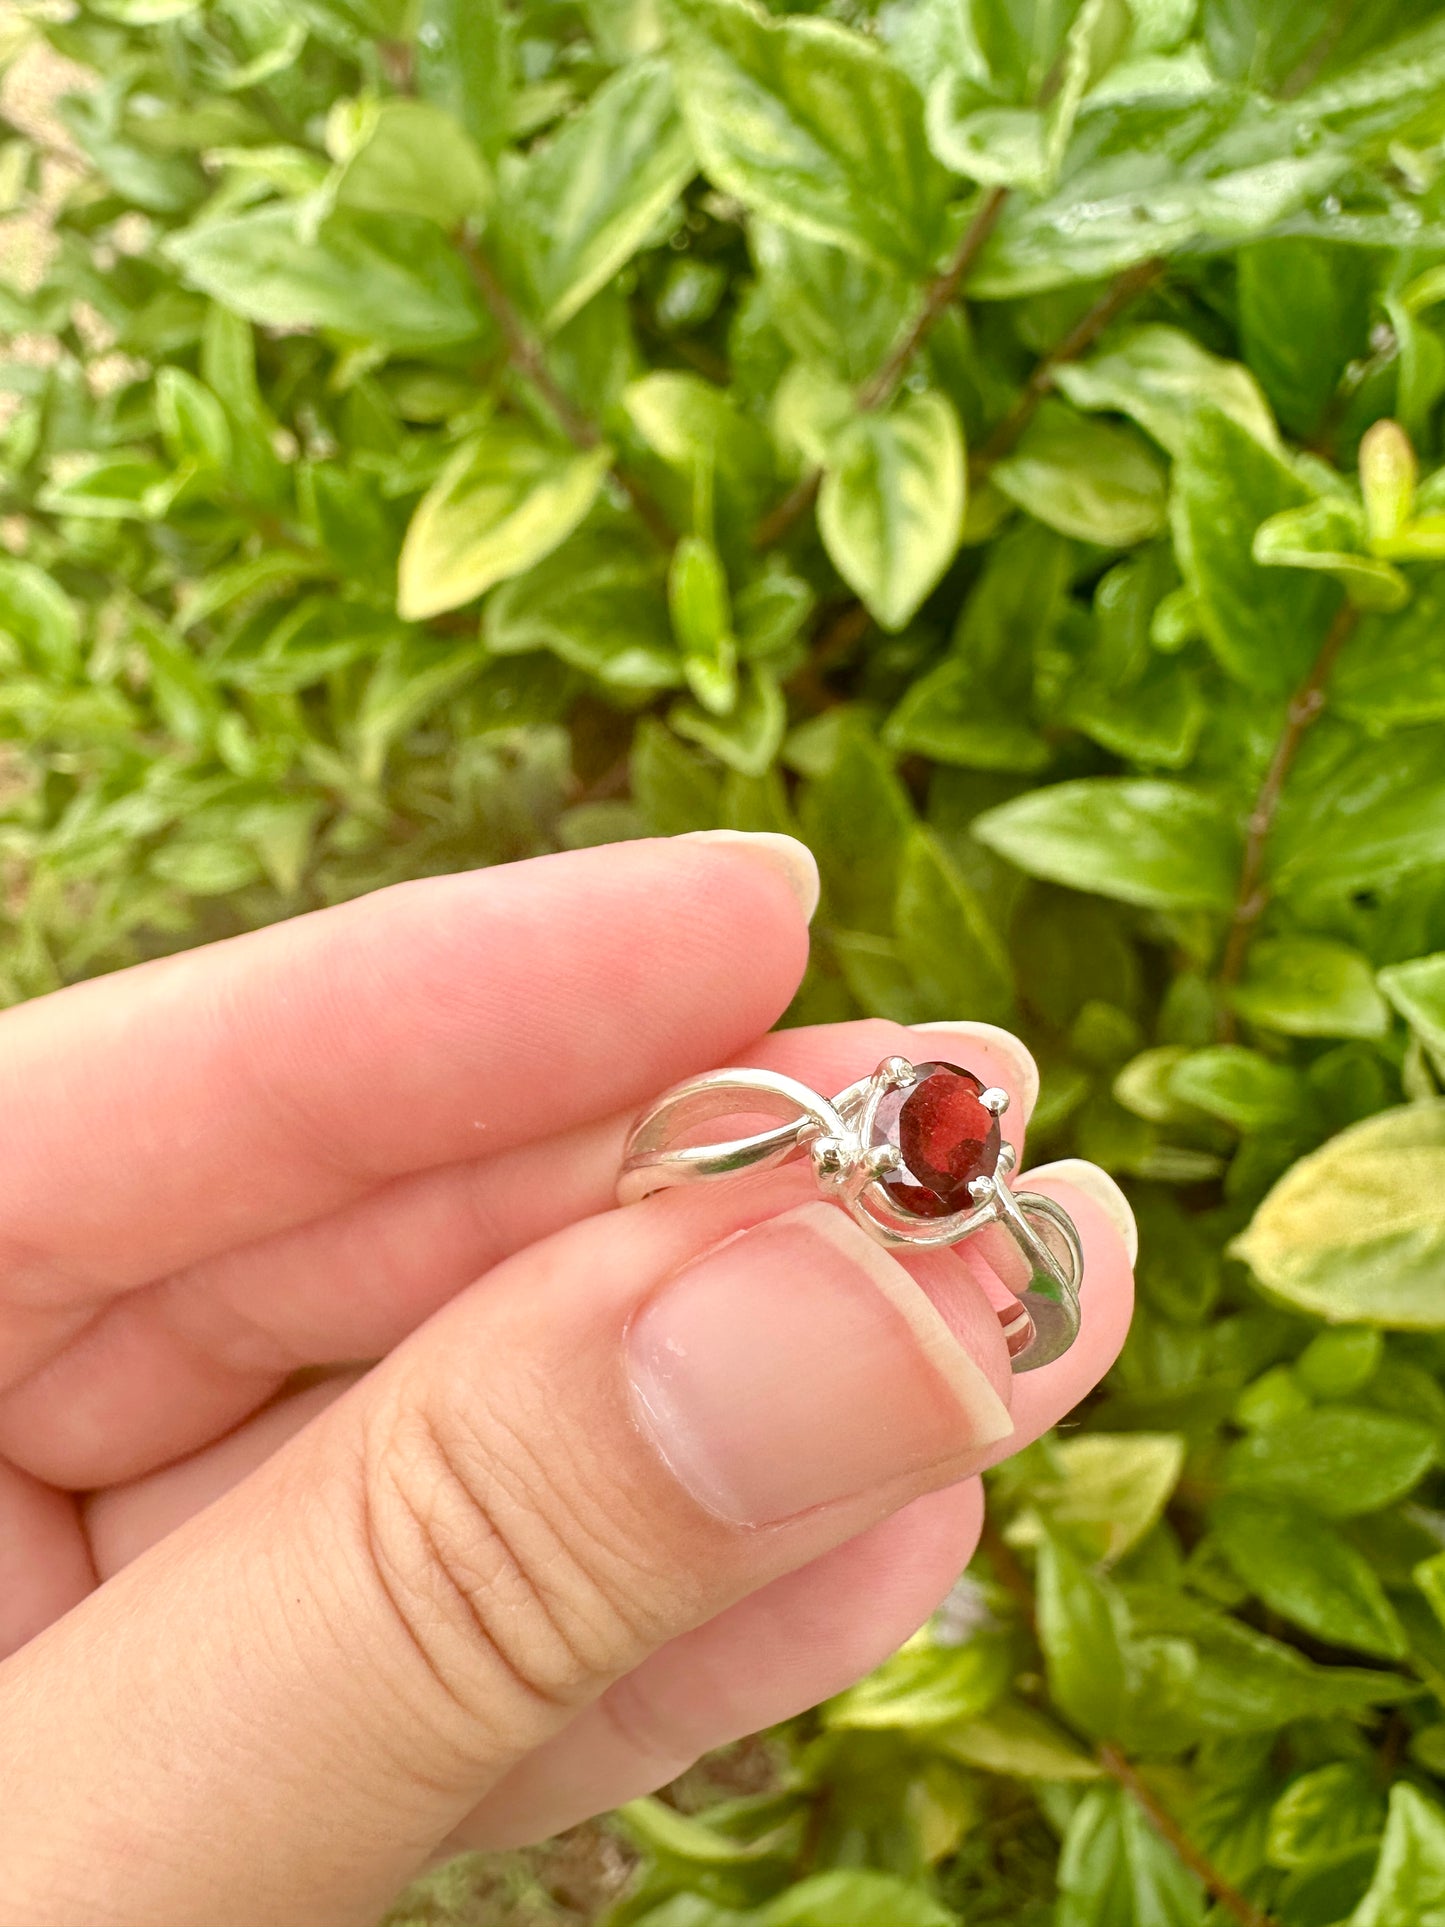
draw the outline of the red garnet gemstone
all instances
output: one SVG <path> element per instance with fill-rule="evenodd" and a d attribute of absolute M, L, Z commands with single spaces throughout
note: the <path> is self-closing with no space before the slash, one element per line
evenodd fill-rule
<path fill-rule="evenodd" d="M 1001 1148 L 1000 1121 L 980 1102 L 985 1086 L 975 1075 L 953 1064 L 932 1061 L 916 1066 L 917 1080 L 905 1089 L 889 1093 L 877 1106 L 872 1135 L 874 1144 L 891 1144 L 901 1152 L 903 1167 L 881 1184 L 894 1203 L 917 1216 L 941 1217 L 973 1207 L 969 1184 L 981 1176 L 993 1177 Z"/>

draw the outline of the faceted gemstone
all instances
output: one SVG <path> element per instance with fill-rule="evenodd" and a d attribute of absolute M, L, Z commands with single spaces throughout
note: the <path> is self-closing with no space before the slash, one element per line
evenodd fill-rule
<path fill-rule="evenodd" d="M 1001 1147 L 1000 1121 L 980 1102 L 985 1085 L 975 1075 L 957 1066 L 939 1061 L 917 1065 L 917 1081 L 903 1090 L 891 1092 L 878 1104 L 873 1127 L 873 1143 L 894 1145 L 902 1155 L 902 1169 L 882 1181 L 885 1192 L 900 1207 L 918 1216 L 940 1217 L 971 1208 L 970 1183 L 981 1176 L 993 1176 Z"/>

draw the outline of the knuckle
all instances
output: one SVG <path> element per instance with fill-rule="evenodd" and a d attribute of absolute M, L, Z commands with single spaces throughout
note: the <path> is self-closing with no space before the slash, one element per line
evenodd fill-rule
<path fill-rule="evenodd" d="M 530 1743 L 642 1656 L 649 1641 L 631 1601 L 647 1595 L 637 1570 L 603 1541 L 519 1429 L 504 1426 L 493 1411 L 477 1424 L 425 1397 L 396 1404 L 369 1427 L 362 1467 L 364 1535 L 368 1563 L 415 1658 L 456 1709 L 491 1742 Z"/>

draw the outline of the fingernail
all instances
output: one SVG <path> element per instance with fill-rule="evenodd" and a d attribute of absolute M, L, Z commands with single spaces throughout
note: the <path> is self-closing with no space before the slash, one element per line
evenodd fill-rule
<path fill-rule="evenodd" d="M 1040 1178 L 1053 1178 L 1080 1192 L 1098 1206 L 1117 1231 L 1126 1249 L 1131 1266 L 1136 1262 L 1138 1253 L 1138 1235 L 1136 1219 L 1126 1196 L 1114 1179 L 1096 1164 L 1078 1158 L 1066 1158 L 1035 1167 L 1018 1180 L 1017 1188 L 1027 1188 Z"/>
<path fill-rule="evenodd" d="M 811 1203 L 743 1232 L 690 1264 L 649 1300 L 630 1332 L 630 1368 L 638 1419 L 682 1484 L 707 1510 L 737 1525 L 767 1526 L 815 1508 L 914 1482 L 918 1491 L 963 1475 L 979 1451 L 1013 1431 L 1009 1413 L 980 1370 L 909 1275 L 836 1206 Z"/>
<path fill-rule="evenodd" d="M 1007 1062 L 1010 1071 L 1005 1085 L 1015 1097 L 1025 1116 L 1030 1115 L 1037 1101 L 1040 1081 L 1037 1064 L 1029 1050 L 1018 1037 L 1005 1028 L 984 1022 L 968 1020 L 944 1020 L 912 1025 L 913 1029 L 926 1033 L 952 1033 L 962 1038 L 974 1038 Z"/>
<path fill-rule="evenodd" d="M 820 884 L 817 864 L 809 848 L 796 838 L 782 833 L 714 829 L 686 833 L 674 840 L 708 841 L 733 844 L 749 849 L 780 872 L 797 898 L 807 920 L 811 921 L 819 902 Z"/>

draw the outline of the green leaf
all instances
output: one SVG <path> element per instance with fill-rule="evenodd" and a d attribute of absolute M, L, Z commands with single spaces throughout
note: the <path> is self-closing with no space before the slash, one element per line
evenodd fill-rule
<path fill-rule="evenodd" d="M 1173 457 L 1183 455 L 1191 423 L 1201 407 L 1213 407 L 1268 449 L 1278 447 L 1278 435 L 1270 409 L 1252 375 L 1244 366 L 1212 354 L 1180 328 L 1150 323 L 1110 337 L 1109 344 L 1082 361 L 1062 363 L 1054 373 L 1054 383 L 1077 408 L 1126 413 Z"/>
<path fill-rule="evenodd" d="M 1258 377 L 1285 427 L 1304 440 L 1312 437 L 1352 358 L 1367 354 L 1370 313 L 1370 268 L 1358 250 L 1301 238 L 1279 238 L 1242 251 L 1239 262 L 1240 329 L 1245 358 Z M 1309 327 L 1298 325 L 1303 315 L 1310 316 Z"/>
<path fill-rule="evenodd" d="M 1236 1045 L 1220 1045 L 1185 1054 L 1169 1072 L 1169 1088 L 1174 1097 L 1207 1113 L 1241 1132 L 1265 1131 L 1291 1125 L 1307 1107 L 1307 1088 L 1300 1074 L 1290 1066 L 1273 1062 L 1258 1052 Z"/>
<path fill-rule="evenodd" d="M 934 836 L 922 828 L 914 830 L 906 843 L 898 886 L 894 930 L 899 952 L 918 990 L 925 1019 L 965 1009 L 986 1021 L 1006 1015 L 1012 1002 L 1010 961 L 978 898 Z"/>
<path fill-rule="evenodd" d="M 1088 1781 L 1100 1778 L 1103 1771 L 1093 1757 L 1056 1723 L 1023 1701 L 1005 1701 L 984 1715 L 965 1722 L 934 1737 L 933 1744 L 949 1756 L 988 1772 L 1044 1781 Z"/>
<path fill-rule="evenodd" d="M 1226 1462 L 1226 1480 L 1236 1488 L 1294 1500 L 1325 1516 L 1343 1518 L 1380 1510 L 1405 1496 L 1429 1470 L 1436 1458 L 1436 1435 L 1431 1428 L 1392 1413 L 1332 1403 L 1260 1430 L 1233 1447 Z"/>
<path fill-rule="evenodd" d="M 676 687 L 684 680 L 666 605 L 664 557 L 644 532 L 619 519 L 594 517 L 533 568 L 499 585 L 488 598 L 483 611 L 483 633 L 489 650 L 500 656 L 542 650 L 622 691 L 649 692 Z"/>
<path fill-rule="evenodd" d="M 1173 1587 L 1130 1587 L 1127 1596 L 1132 1621 L 1140 1635 L 1188 1640 L 1197 1658 L 1185 1702 L 1189 1719 L 1200 1732 L 1223 1736 L 1274 1734 L 1290 1720 L 1360 1714 L 1410 1697 L 1416 1688 L 1396 1673 L 1311 1663 L 1293 1648 Z"/>
<path fill-rule="evenodd" d="M 364 780 L 378 782 L 391 747 L 442 702 L 478 674 L 483 663 L 480 649 L 473 639 L 447 649 L 428 639 L 405 638 L 386 648 L 368 682 L 355 719 L 358 760 Z"/>
<path fill-rule="evenodd" d="M 762 1908 L 758 1927 L 955 1927 L 955 1917 L 928 1893 L 888 1874 L 864 1870 L 840 1869 L 808 1876 Z"/>
<path fill-rule="evenodd" d="M 1331 497 L 1271 516 L 1255 531 L 1253 558 L 1264 566 L 1314 570 L 1336 577 L 1356 608 L 1391 612 L 1404 606 L 1411 592 L 1403 575 L 1388 563 L 1363 553 L 1366 534 L 1364 514 L 1354 501 Z"/>
<path fill-rule="evenodd" d="M 1198 1879 L 1184 1867 L 1128 1794 L 1114 1786 L 1090 1789 L 1074 1811 L 1065 1836 L 1058 1869 L 1059 1895 L 1055 1927 L 1203 1927 L 1207 1901 Z"/>
<path fill-rule="evenodd" d="M 1108 1740 L 1116 1736 L 1124 1719 L 1131 1681 L 1125 1646 L 1129 1630 L 1122 1600 L 1058 1541 L 1046 1538 L 1040 1546 L 1036 1584 L 1039 1638 L 1043 1647 L 1052 1701 L 1071 1724 L 1094 1739 Z"/>
<path fill-rule="evenodd" d="M 1051 1449 L 1045 1472 L 1031 1485 L 1030 1498 L 1048 1529 L 1089 1559 L 1114 1564 L 1143 1539 L 1159 1520 L 1183 1469 L 1186 1442 L 1178 1435 L 1140 1432 L 1124 1434 L 1091 1433 L 1058 1440 Z M 1042 1537 L 1041 1524 L 1024 1514 L 1009 1527 L 1008 1538 L 1012 1544 L 1037 1544 Z"/>
<path fill-rule="evenodd" d="M 645 1797 L 629 1801 L 617 1811 L 628 1832 L 651 1850 L 672 1859 L 700 1867 L 728 1867 L 767 1857 L 775 1852 L 775 1843 L 766 1837 L 758 1841 L 735 1840 L 699 1818 L 689 1816 L 655 1798 Z"/>
<path fill-rule="evenodd" d="M 941 395 L 906 395 L 886 412 L 859 415 L 835 441 L 822 484 L 818 510 L 819 527 L 830 558 L 882 627 L 893 632 L 904 627 L 942 576 L 957 549 L 962 529 L 966 488 L 963 438 L 954 410 Z"/>
<path fill-rule="evenodd" d="M 1395 732 L 1388 757 L 1368 741 L 1334 757 L 1309 779 L 1302 768 L 1282 799 L 1267 858 L 1277 891 L 1291 896 L 1381 888 L 1395 878 L 1438 865 L 1445 835 L 1445 731 L 1432 728 Z"/>
<path fill-rule="evenodd" d="M 1388 1030 L 1389 1014 L 1366 957 L 1350 947 L 1325 938 L 1292 936 L 1260 940 L 1251 947 L 1244 979 L 1232 992 L 1233 1007 L 1251 1024 L 1292 1036 L 1377 1038 Z"/>
<path fill-rule="evenodd" d="M 990 548 L 983 571 L 964 604 L 947 655 L 908 689 L 883 730 L 888 747 L 978 769 L 1037 771 L 1047 765 L 1051 751 L 1033 722 L 1035 666 L 1033 650 L 1048 649 L 1064 615 L 1073 553 L 1068 543 L 1036 522 L 1020 521 L 1002 533 Z M 1020 645 L 1026 637 L 1034 649 Z"/>
<path fill-rule="evenodd" d="M 1281 1868 L 1307 1867 L 1335 1859 L 1340 1853 L 1379 1836 L 1384 1808 L 1369 1775 L 1355 1762 L 1337 1761 L 1299 1775 L 1276 1801 L 1269 1815 L 1266 1853 L 1271 1865 Z"/>
<path fill-rule="evenodd" d="M 980 841 L 1031 874 L 1125 902 L 1152 907 L 1226 909 L 1233 902 L 1238 865 L 1237 840 L 1231 824 L 1212 800 L 1179 784 L 1132 778 L 1087 778 L 1041 788 L 981 814 L 971 828 Z"/>
<path fill-rule="evenodd" d="M 78 657 L 80 626 L 77 610 L 55 581 L 35 564 L 9 556 L 0 556 L 0 636 L 15 643 L 26 659 L 65 676 L 74 666 Z"/>
<path fill-rule="evenodd" d="M 995 486 L 1027 512 L 1064 535 L 1110 547 L 1130 546 L 1160 532 L 1165 523 L 1167 490 L 1164 472 L 1148 447 L 1129 430 L 1088 419 L 1058 401 L 1044 401 L 1014 451 L 994 465 L 990 476 Z"/>
<path fill-rule="evenodd" d="M 702 536 L 688 535 L 680 539 L 673 552 L 668 579 L 668 597 L 673 631 L 683 655 L 683 670 L 693 694 L 704 709 L 722 717 L 731 711 L 738 696 L 737 649 L 731 626 L 731 609 L 725 570 L 714 546 Z"/>
<path fill-rule="evenodd" d="M 102 521 L 153 520 L 167 512 L 172 502 L 170 491 L 176 476 L 159 462 L 125 455 L 110 456 L 83 457 L 82 465 L 45 485 L 36 498 L 39 506 L 49 513 Z"/>
<path fill-rule="evenodd" d="M 892 935 L 899 869 L 915 822 L 912 806 L 887 757 L 864 728 L 846 727 L 830 769 L 805 789 L 800 812 L 805 836 L 822 867 L 826 921 L 848 929 Z"/>
<path fill-rule="evenodd" d="M 738 520 L 754 518 L 763 508 L 775 483 L 771 455 L 759 422 L 743 412 L 729 392 L 694 374 L 660 368 L 628 384 L 622 395 L 623 406 L 638 433 L 664 462 L 680 471 L 691 482 L 694 504 L 715 494 L 719 511 L 735 510 Z"/>
<path fill-rule="evenodd" d="M 599 492 L 612 456 L 605 446 L 579 452 L 543 442 L 521 424 L 498 420 L 457 451 L 416 509 L 406 533 L 399 566 L 398 610 L 405 620 L 417 621 L 460 606 L 501 580 L 522 573 L 558 546 L 583 519 Z"/>
<path fill-rule="evenodd" d="M 976 1717 L 989 1709 L 1008 1683 L 1010 1675 L 1007 1647 L 996 1638 L 976 1637 L 959 1647 L 939 1646 L 925 1630 L 866 1679 L 831 1701 L 825 1709 L 825 1725 L 834 1729 L 912 1731 L 936 1728 Z"/>
<path fill-rule="evenodd" d="M 1445 621 L 1445 571 L 1435 570 L 1418 583 L 1409 606 L 1397 614 L 1366 616 L 1344 647 L 1331 679 L 1330 702 L 1339 714 L 1357 720 L 1373 731 L 1417 723 L 1445 720 L 1445 653 L 1439 649 L 1439 637 Z"/>
<path fill-rule="evenodd" d="M 825 364 L 799 361 L 792 365 L 779 383 L 771 402 L 770 423 L 773 434 L 786 463 L 799 469 L 822 468 L 832 459 L 839 440 L 858 415 L 853 387 Z"/>
<path fill-rule="evenodd" d="M 1054 659 L 1066 676 L 1053 713 L 1064 725 L 1081 730 L 1108 750 L 1139 763 L 1178 770 L 1192 760 L 1207 715 L 1195 665 L 1171 660 L 1154 643 L 1154 617 L 1174 571 L 1168 551 L 1160 542 L 1110 569 L 1094 593 L 1094 621 L 1072 619 L 1062 633 L 1062 647 Z"/>
<path fill-rule="evenodd" d="M 338 167 L 331 193 L 336 205 L 374 212 L 425 218 L 449 230 L 484 215 L 491 201 L 492 179 L 480 151 L 451 114 L 424 101 L 398 99 L 337 103 L 328 119 L 328 146 Z"/>
<path fill-rule="evenodd" d="M 696 704 L 682 704 L 669 713 L 672 726 L 682 734 L 703 745 L 731 769 L 746 777 L 760 777 L 769 769 L 779 752 L 786 727 L 786 703 L 777 681 L 766 671 L 750 665 L 743 673 L 735 706 L 724 716 Z"/>
<path fill-rule="evenodd" d="M 768 314 L 786 343 L 803 362 L 834 370 L 853 386 L 862 385 L 883 360 L 908 319 L 915 297 L 908 277 L 852 251 L 826 244 L 775 222 L 755 218 L 749 225 L 749 242 L 758 267 Z"/>
<path fill-rule="evenodd" d="M 489 325 L 459 256 L 432 222 L 412 217 L 339 210 L 323 222 L 315 237 L 304 237 L 294 207 L 270 206 L 172 233 L 163 246 L 186 280 L 247 319 L 275 327 L 315 327 L 400 348 L 433 348 L 475 340 Z"/>
<path fill-rule="evenodd" d="M 1296 687 L 1317 655 L 1339 592 L 1322 577 L 1263 567 L 1254 557 L 1254 532 L 1268 517 L 1311 502 L 1310 492 L 1285 463 L 1237 423 L 1215 410 L 1203 409 L 1189 431 L 1176 466 L 1173 505 L 1174 538 L 1181 568 L 1194 596 L 1199 619 L 1215 655 L 1228 673 L 1253 689 L 1281 693 Z"/>
<path fill-rule="evenodd" d="M 1317 1333 L 1300 1356 L 1295 1368 L 1296 1377 L 1307 1392 L 1318 1398 L 1343 1398 L 1363 1388 L 1378 1372 L 1384 1350 L 1384 1339 L 1378 1330 L 1366 1327 L 1331 1328 Z"/>
<path fill-rule="evenodd" d="M 218 398 L 201 382 L 179 367 L 167 366 L 157 371 L 155 390 L 157 418 L 169 453 L 177 463 L 192 463 L 222 469 L 228 467 L 232 452 L 232 435 L 225 411 Z"/>
<path fill-rule="evenodd" d="M 1363 57 L 1319 82 L 1302 96 L 1308 111 L 1328 125 L 1349 133 L 1356 144 L 1367 138 L 1380 141 L 1409 130 L 1411 138 L 1429 138 L 1440 133 L 1441 82 L 1445 79 L 1445 28 L 1437 17 L 1370 50 Z M 1392 10 L 1385 16 L 1391 25 L 1408 16 L 1396 16 Z"/>
<path fill-rule="evenodd" d="M 816 602 L 812 591 L 806 582 L 783 569 L 766 564 L 762 573 L 743 585 L 736 596 L 735 619 L 740 656 L 747 660 L 764 660 L 787 651 L 801 631 Z"/>
<path fill-rule="evenodd" d="M 1445 1927 L 1445 1812 L 1407 1782 L 1399 1782 L 1390 1790 L 1388 1815 L 1377 1868 L 1366 1895 L 1350 1917 L 1349 1927 Z"/>
<path fill-rule="evenodd" d="M 1375 1325 L 1388 1329 L 1429 1330 L 1445 1328 L 1445 1221 L 1439 1208 L 1445 1185 L 1445 1104 L 1444 1100 L 1389 1110 L 1354 1125 L 1293 1165 L 1274 1186 L 1233 1248 L 1272 1296 L 1330 1322 Z"/>
<path fill-rule="evenodd" d="M 1038 202 L 1019 197 L 1007 208 L 970 281 L 970 292 L 985 299 L 1004 299 L 1107 276 L 1198 242 L 1223 247 L 1263 234 L 1329 190 L 1348 164 L 1344 150 L 1319 139 L 1315 125 L 1296 108 L 1225 90 L 1206 74 L 1198 74 L 1173 98 L 1144 90 L 1138 98 L 1085 104 L 1056 190 Z"/>
<path fill-rule="evenodd" d="M 630 789 L 655 834 L 672 835 L 718 826 L 721 814 L 720 786 L 716 775 L 656 719 L 644 719 L 634 738 L 630 762 Z"/>
<path fill-rule="evenodd" d="M 456 119 L 486 157 L 494 158 L 507 141 L 511 109 L 512 77 L 507 25 L 501 0 L 421 0 L 415 40 L 415 71 L 419 93 Z"/>
<path fill-rule="evenodd" d="M 1398 423 L 1387 419 L 1374 422 L 1361 439 L 1359 454 L 1360 481 L 1370 543 L 1377 553 L 1390 552 L 1383 546 L 1398 536 L 1411 518 L 1418 478 L 1418 461 L 1409 438 Z"/>
<path fill-rule="evenodd" d="M 1211 1517 L 1212 1530 L 1240 1578 L 1269 1608 L 1323 1641 L 1391 1659 L 1401 1659 L 1408 1648 L 1403 1630 L 1370 1564 L 1335 1529 L 1313 1514 L 1282 1501 L 1232 1493 L 1220 1498 Z"/>
<path fill-rule="evenodd" d="M 1385 968 L 1379 972 L 1378 983 L 1389 1003 L 1403 1018 L 1438 1065 L 1445 1065 L 1445 951 Z"/>
<path fill-rule="evenodd" d="M 674 0 L 676 73 L 683 107 L 702 166 L 717 186 L 787 228 L 914 273 L 930 271 L 944 244 L 947 177 L 929 152 L 924 133 L 922 99 L 874 41 L 826 20 L 804 15 L 772 20 L 741 0 Z"/>
<path fill-rule="evenodd" d="M 612 76 L 552 140 L 532 151 L 510 197 L 508 215 L 515 242 L 521 252 L 542 327 L 555 332 L 631 259 L 689 180 L 695 166 L 691 145 L 678 113 L 670 70 L 662 62 L 643 60 Z"/>
<path fill-rule="evenodd" d="M 1075 12 L 1062 46 L 1037 85 L 1039 94 L 1049 88 L 1048 102 L 1038 107 L 977 105 L 981 91 L 977 77 L 958 67 L 945 70 L 929 93 L 928 132 L 934 151 L 953 169 L 979 182 L 1045 193 L 1056 179 L 1086 88 L 1106 69 L 1128 35 L 1132 20 L 1117 0 L 1086 0 Z M 977 34 L 984 26 L 989 9 L 977 7 L 970 23 Z M 1053 25 L 1053 7 L 1035 9 L 1035 23 Z"/>

